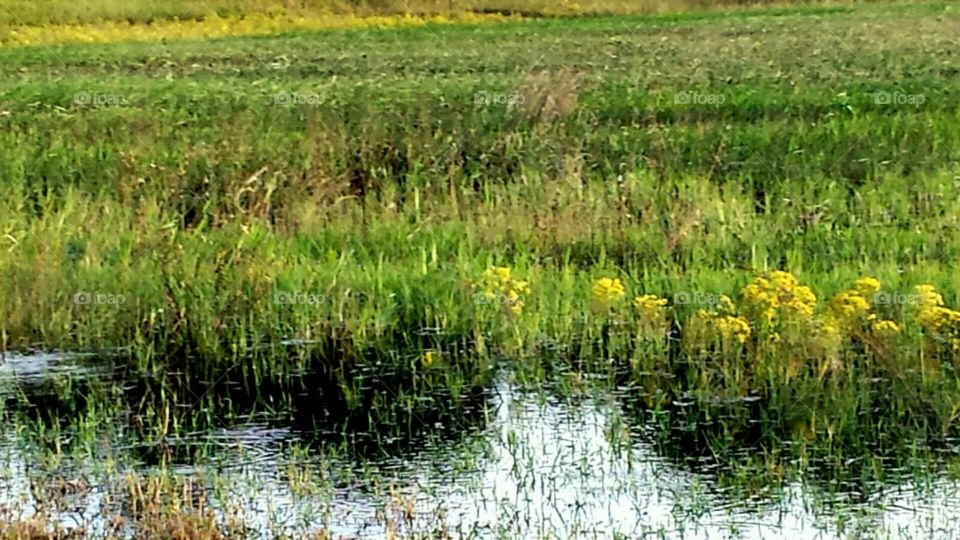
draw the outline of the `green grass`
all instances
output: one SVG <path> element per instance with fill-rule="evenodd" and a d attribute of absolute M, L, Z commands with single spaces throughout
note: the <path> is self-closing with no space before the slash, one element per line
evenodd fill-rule
<path fill-rule="evenodd" d="M 192 373 L 221 374 L 238 365 L 258 378 L 308 367 L 334 379 L 328 399 L 369 423 L 379 413 L 398 423 L 457 407 L 491 380 L 495 365 L 545 362 L 554 351 L 568 371 L 608 369 L 654 396 L 643 406 L 656 409 L 691 391 L 706 405 L 716 396 L 761 395 L 763 407 L 738 412 L 745 424 L 762 417 L 765 435 L 792 438 L 791 428 L 815 412 L 834 411 L 830 434 L 845 442 L 866 433 L 881 445 L 891 424 L 932 438 L 953 435 L 960 396 L 953 373 L 955 358 L 929 344 L 916 328 L 906 333 L 893 354 L 873 354 L 854 343 L 842 354 L 843 368 L 821 373 L 822 358 L 808 358 L 797 376 L 785 376 L 786 358 L 711 349 L 691 357 L 668 345 L 651 346 L 587 309 L 590 284 L 598 277 L 619 275 L 633 292 L 671 296 L 679 291 L 734 295 L 759 272 L 788 268 L 827 299 L 864 274 L 880 277 L 886 290 L 908 294 L 917 283 L 937 284 L 949 306 L 958 306 L 960 110 L 956 38 L 960 12 L 949 3 L 684 15 L 538 20 L 489 25 L 301 33 L 210 41 L 0 49 L 0 336 L 4 349 L 38 348 L 121 352 L 133 367 L 149 371 L 188 367 Z M 523 316 L 515 320 L 474 304 L 468 283 L 493 264 L 510 266 L 533 285 Z M 121 305 L 82 305 L 74 300 L 81 291 L 124 297 Z M 317 295 L 317 306 L 276 303 L 277 291 Z M 371 373 L 402 400 L 391 405 L 361 375 Z M 423 351 L 439 351 L 439 364 L 423 370 Z M 698 306 L 680 306 L 676 322 L 682 325 Z M 876 96 L 902 96 L 904 103 L 884 103 Z M 281 341 L 304 340 L 293 352 Z M 534 378 L 553 368 L 534 365 Z M 885 411 L 864 421 L 863 411 Z"/>

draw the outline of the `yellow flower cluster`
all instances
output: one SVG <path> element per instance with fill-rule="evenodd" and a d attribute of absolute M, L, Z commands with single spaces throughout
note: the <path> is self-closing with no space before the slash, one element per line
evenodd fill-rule
<path fill-rule="evenodd" d="M 742 317 L 738 316 L 721 316 L 713 319 L 712 323 L 724 338 L 733 338 L 741 344 L 746 342 L 749 338 L 751 334 L 751 330 L 748 321 Z"/>
<path fill-rule="evenodd" d="M 865 297 L 873 297 L 880 289 L 881 284 L 879 280 L 873 277 L 862 277 L 854 282 L 854 289 Z"/>
<path fill-rule="evenodd" d="M 643 318 L 649 321 L 656 321 L 661 320 L 665 317 L 666 313 L 667 300 L 654 295 L 646 294 L 637 297 L 633 300 L 633 304 L 640 313 Z"/>
<path fill-rule="evenodd" d="M 778 271 L 757 278 L 742 289 L 742 310 L 727 296 L 722 294 L 713 310 L 700 309 L 692 321 L 690 336 L 747 344 L 754 337 L 782 347 L 791 347 L 810 341 L 826 350 L 834 350 L 850 337 L 877 346 L 883 344 L 877 339 L 890 339 L 902 332 L 902 326 L 892 320 L 883 319 L 873 308 L 882 284 L 876 277 L 863 277 L 856 280 L 851 287 L 838 293 L 827 302 L 824 311 L 817 310 L 817 299 L 811 288 L 802 284 L 789 272 Z M 932 285 L 921 285 L 916 288 L 919 305 L 915 320 L 926 329 L 960 350 L 960 312 L 945 307 L 942 295 Z M 515 315 L 522 314 L 524 307 L 523 295 L 529 290 L 528 282 L 515 278 L 510 267 L 489 267 L 474 285 L 480 303 L 496 303 Z M 670 310 L 667 300 L 652 293 L 634 296 L 632 303 L 644 329 L 662 331 L 669 320 Z M 595 307 L 612 308 L 624 299 L 628 291 L 620 278 L 604 277 L 592 282 L 591 299 Z"/>
<path fill-rule="evenodd" d="M 839 293 L 830 300 L 829 305 L 829 309 L 832 316 L 841 324 L 846 325 L 855 320 L 861 319 L 869 313 L 871 308 L 870 302 L 859 292 L 855 290 L 847 290 Z"/>
<path fill-rule="evenodd" d="M 317 15 L 306 17 L 277 16 L 263 13 L 253 13 L 240 16 L 208 16 L 200 20 L 181 20 L 175 19 L 154 21 L 149 24 L 120 21 L 105 21 L 88 24 L 60 24 L 41 26 L 23 26 L 15 28 L 0 36 L 0 45 L 6 46 L 21 45 L 40 45 L 70 43 L 105 43 L 125 41 L 151 41 L 185 39 L 204 39 L 233 36 L 272 34 L 282 32 L 342 28 L 398 27 L 421 26 L 428 24 L 473 23 L 504 20 L 509 18 L 499 14 L 462 14 L 455 17 L 402 15 L 364 17 L 353 15 Z"/>
<path fill-rule="evenodd" d="M 831 336 L 839 337 L 842 331 L 848 331 L 854 328 L 866 328 L 879 335 L 891 336 L 900 332 L 900 327 L 892 320 L 881 320 L 872 310 L 873 306 L 871 300 L 880 289 L 881 284 L 879 280 L 873 277 L 862 277 L 854 282 L 854 288 L 842 291 L 829 300 L 828 309 L 822 328 Z"/>
<path fill-rule="evenodd" d="M 796 316 L 805 320 L 812 318 L 816 306 L 817 298 L 810 287 L 799 284 L 795 276 L 788 272 L 775 271 L 770 274 L 769 278 L 759 277 L 741 290 L 745 305 L 745 311 L 768 324 L 772 324 L 781 316 L 788 320 Z"/>
<path fill-rule="evenodd" d="M 736 314 L 736 305 L 727 295 L 721 295 L 718 309 L 714 311 L 698 310 L 697 318 L 706 324 L 708 328 L 725 340 L 734 340 L 741 344 L 745 344 L 752 334 L 749 322 L 745 317 Z"/>
<path fill-rule="evenodd" d="M 873 331 L 881 334 L 885 334 L 889 335 L 896 334 L 900 332 L 900 328 L 895 322 L 888 320 L 879 320 L 881 321 L 874 322 L 872 326 Z"/>
<path fill-rule="evenodd" d="M 619 278 L 600 278 L 593 284 L 592 291 L 593 300 L 604 307 L 612 305 L 624 297 L 626 292 L 624 286 Z"/>
<path fill-rule="evenodd" d="M 529 285 L 527 281 L 516 279 L 510 267 L 491 267 L 484 271 L 478 285 L 484 298 L 491 304 L 499 304 L 515 315 L 521 315 L 525 304 L 522 295 L 529 293 Z"/>
<path fill-rule="evenodd" d="M 920 285 L 915 288 L 919 301 L 919 307 L 916 317 L 917 321 L 927 330 L 938 333 L 955 333 L 960 334 L 960 312 L 945 307 L 942 295 L 931 285 Z"/>

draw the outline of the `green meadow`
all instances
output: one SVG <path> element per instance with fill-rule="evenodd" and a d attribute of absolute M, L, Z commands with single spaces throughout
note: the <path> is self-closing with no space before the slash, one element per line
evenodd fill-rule
<path fill-rule="evenodd" d="M 181 459 L 171 439 L 219 427 L 221 418 L 270 411 L 311 430 L 335 433 L 336 455 L 383 455 L 441 431 L 459 433 L 478 422 L 480 396 L 499 380 L 575 402 L 584 392 L 615 395 L 628 419 L 650 426 L 642 436 L 671 459 L 709 459 L 727 486 L 761 492 L 792 477 L 833 492 L 885 479 L 890 462 L 907 471 L 954 470 L 953 457 L 944 457 L 960 430 L 960 106 L 960 8 L 951 2 L 875 3 L 702 10 L 692 1 L 688 12 L 661 14 L 655 4 L 581 7 L 591 17 L 526 17 L 505 22 L 321 31 L 190 41 L 0 47 L 0 349 L 10 354 L 67 351 L 101 359 L 125 374 L 111 384 L 63 383 L 53 404 L 24 395 L 0 408 L 0 417 L 48 460 L 95 454 L 103 425 L 136 425 L 134 441 L 165 467 Z M 148 3 L 118 11 L 81 2 L 59 15 L 11 11 L 36 24 L 155 15 Z M 165 498 L 158 495 L 132 513 L 137 535 L 171 535 Z M 186 538 L 242 537 L 198 512 L 177 520 Z M 124 494 L 169 490 L 187 489 L 162 474 L 125 483 Z M 13 520 L 8 536 L 18 538 L 48 525 Z M 398 536 L 425 534 L 399 526 Z"/>

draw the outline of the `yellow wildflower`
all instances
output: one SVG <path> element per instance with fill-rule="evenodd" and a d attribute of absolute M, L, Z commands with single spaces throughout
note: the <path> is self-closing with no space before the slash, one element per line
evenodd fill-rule
<path fill-rule="evenodd" d="M 882 320 L 877 322 L 873 323 L 872 327 L 873 331 L 878 333 L 885 334 L 895 334 L 900 332 L 900 328 L 894 321 L 888 320 Z"/>
<path fill-rule="evenodd" d="M 916 316 L 917 321 L 929 331 L 940 332 L 952 329 L 960 330 L 960 312 L 944 307 L 942 295 L 930 284 L 916 286 L 915 290 L 919 298 L 919 309 Z"/>
<path fill-rule="evenodd" d="M 779 288 L 788 290 L 797 285 L 798 283 L 797 279 L 791 273 L 777 270 L 770 273 L 770 280 Z"/>
<path fill-rule="evenodd" d="M 880 289 L 880 282 L 878 279 L 871 277 L 862 277 L 854 282 L 854 289 L 863 296 L 869 298 L 876 294 Z"/>
<path fill-rule="evenodd" d="M 514 289 L 510 289 L 505 296 L 507 300 L 506 304 L 510 312 L 516 315 L 520 315 L 523 309 L 524 303 L 518 292 Z"/>
<path fill-rule="evenodd" d="M 954 327 L 960 328 L 960 312 L 941 306 L 926 306 L 921 308 L 917 315 L 917 321 L 923 326 L 929 330 L 934 331 L 939 331 Z"/>
<path fill-rule="evenodd" d="M 721 315 L 715 312 L 710 312 L 702 309 L 697 312 L 696 316 L 707 324 L 708 328 L 716 332 L 722 339 L 727 340 L 732 339 L 742 344 L 746 342 L 751 335 L 751 329 L 748 320 L 741 316 L 729 315 Z"/>
<path fill-rule="evenodd" d="M 776 311 L 779 306 L 779 297 L 773 292 L 775 288 L 765 277 L 758 277 L 755 281 L 747 285 L 741 292 L 748 309 L 767 321 L 767 323 L 771 323 L 775 317 Z"/>
<path fill-rule="evenodd" d="M 738 316 L 719 316 L 713 318 L 713 324 L 720 333 L 723 338 L 728 339 L 732 338 L 742 344 L 748 340 L 751 334 L 749 323 L 745 318 Z"/>
<path fill-rule="evenodd" d="M 865 315 L 870 311 L 870 303 L 859 292 L 852 290 L 846 290 L 836 295 L 830 302 L 830 310 L 840 323 L 846 323 Z"/>
<path fill-rule="evenodd" d="M 828 315 L 818 322 L 818 327 L 822 336 L 829 342 L 838 342 L 841 338 L 841 330 L 837 321 Z"/>
<path fill-rule="evenodd" d="M 421 365 L 426 368 L 431 366 L 435 362 L 437 355 L 431 350 L 427 350 L 429 351 L 424 352 L 421 358 Z"/>
<path fill-rule="evenodd" d="M 524 306 L 523 294 L 529 293 L 529 282 L 515 278 L 510 267 L 490 267 L 482 273 L 479 283 L 474 284 L 475 290 L 479 289 L 481 297 L 480 302 L 487 304 L 500 306 L 505 311 L 517 315 L 522 313 Z"/>
<path fill-rule="evenodd" d="M 625 289 L 619 278 L 601 278 L 593 284 L 592 292 L 594 300 L 603 305 L 609 305 L 621 299 L 625 294 Z"/>
<path fill-rule="evenodd" d="M 943 306 L 943 298 L 933 285 L 923 284 L 915 287 L 915 291 L 919 297 L 919 303 L 922 307 L 939 306 Z"/>
<path fill-rule="evenodd" d="M 798 316 L 802 319 L 808 319 L 813 316 L 816 305 L 817 299 L 811 288 L 807 286 L 800 285 L 796 277 L 785 271 L 775 271 L 770 274 L 769 278 L 759 277 L 744 288 L 742 292 L 747 312 L 752 314 L 770 324 L 780 315 L 788 319 Z"/>
<path fill-rule="evenodd" d="M 719 296 L 718 311 L 723 313 L 732 314 L 736 312 L 736 306 L 730 297 L 726 295 L 722 294 Z"/>
<path fill-rule="evenodd" d="M 633 304 L 640 312 L 645 319 L 657 319 L 662 318 L 668 301 L 655 295 L 646 294 L 637 297 L 633 300 Z"/>

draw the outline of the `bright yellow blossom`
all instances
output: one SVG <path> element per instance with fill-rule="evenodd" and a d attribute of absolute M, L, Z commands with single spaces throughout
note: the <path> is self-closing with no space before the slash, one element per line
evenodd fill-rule
<path fill-rule="evenodd" d="M 667 303 L 667 300 L 654 295 L 646 294 L 636 297 L 633 301 L 633 305 L 636 307 L 643 317 L 649 320 L 655 320 L 663 317 Z"/>
<path fill-rule="evenodd" d="M 600 304 L 606 306 L 613 304 L 625 296 L 625 288 L 619 278 L 601 278 L 594 283 L 592 290 L 593 299 Z"/>
<path fill-rule="evenodd" d="M 787 272 L 775 271 L 770 274 L 769 278 L 759 277 L 741 290 L 746 311 L 756 317 L 763 320 L 768 324 L 773 324 L 775 320 L 781 317 L 789 320 L 797 318 L 804 320 L 809 319 L 813 316 L 817 300 L 816 296 L 810 287 L 799 284 L 795 276 Z"/>
<path fill-rule="evenodd" d="M 923 307 L 942 306 L 944 302 L 942 297 L 933 285 L 923 284 L 915 287 L 915 290 L 919 298 L 919 304 Z"/>
<path fill-rule="evenodd" d="M 919 309 L 916 316 L 917 321 L 929 331 L 940 333 L 953 331 L 960 332 L 960 312 L 945 307 L 942 296 L 933 285 L 926 284 L 916 286 L 915 290 L 919 298 Z"/>
<path fill-rule="evenodd" d="M 878 279 L 871 277 L 862 277 L 854 282 L 854 289 L 864 297 L 869 298 L 876 294 L 880 289 L 880 282 Z"/>
<path fill-rule="evenodd" d="M 421 358 L 421 365 L 426 368 L 431 366 L 436 360 L 437 356 L 433 351 L 428 350 L 424 352 Z"/>
<path fill-rule="evenodd" d="M 843 291 L 832 298 L 829 305 L 832 314 L 841 324 L 845 324 L 868 314 L 870 309 L 870 302 L 860 293 L 853 290 Z"/>
<path fill-rule="evenodd" d="M 741 344 L 745 343 L 751 337 L 751 328 L 748 320 L 742 316 L 728 315 L 722 315 L 715 312 L 709 312 L 702 309 L 697 312 L 697 317 L 706 323 L 707 327 L 714 331 L 724 340 L 734 340 Z"/>
<path fill-rule="evenodd" d="M 878 333 L 885 334 L 896 334 L 900 332 L 900 328 L 894 321 L 888 320 L 881 320 L 873 323 L 872 327 L 873 331 Z"/>
<path fill-rule="evenodd" d="M 750 324 L 745 318 L 737 316 L 719 316 L 713 318 L 712 322 L 714 326 L 724 338 L 728 339 L 732 338 L 742 344 L 748 340 L 751 334 Z"/>
<path fill-rule="evenodd" d="M 941 306 L 931 306 L 921 308 L 917 315 L 917 321 L 923 326 L 929 330 L 938 332 L 953 328 L 960 329 L 960 312 Z"/>
<path fill-rule="evenodd" d="M 736 311 L 736 305 L 728 295 L 721 294 L 719 298 L 718 309 L 719 312 L 729 314 L 734 314 Z"/>
<path fill-rule="evenodd" d="M 475 290 L 478 290 L 479 302 L 486 304 L 497 305 L 507 312 L 517 315 L 521 314 L 525 305 L 523 295 L 529 292 L 529 282 L 515 278 L 510 267 L 490 267 L 483 272 L 478 283 L 474 284 Z"/>

